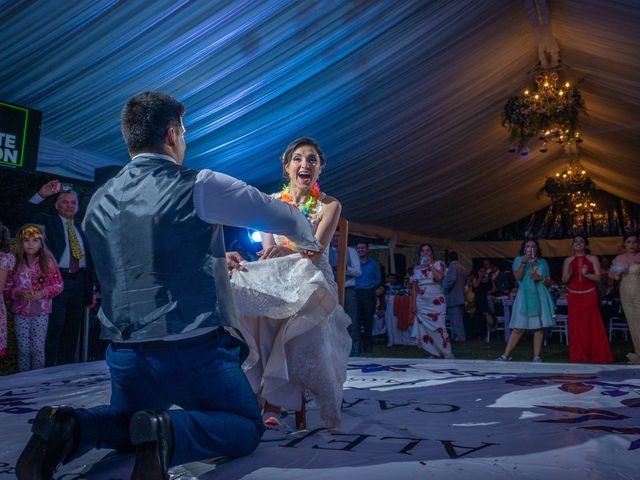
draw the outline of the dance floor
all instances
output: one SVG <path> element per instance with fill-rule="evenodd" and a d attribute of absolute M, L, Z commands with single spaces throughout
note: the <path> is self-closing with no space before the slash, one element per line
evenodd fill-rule
<path fill-rule="evenodd" d="M 322 430 L 316 406 L 309 404 L 309 430 L 267 435 L 254 453 L 239 459 L 193 463 L 171 469 L 172 479 L 237 479 L 318 480 L 491 479 L 640 479 L 640 367 L 488 362 L 352 358 L 344 393 L 343 427 L 338 431 Z M 103 361 L 0 377 L 0 479 L 14 478 L 13 466 L 29 435 L 29 422 L 39 407 L 49 404 L 66 404 L 83 408 L 106 402 L 109 396 L 109 374 Z M 133 462 L 133 455 L 115 455 L 107 451 L 93 451 L 59 470 L 56 479 L 128 479 Z"/>

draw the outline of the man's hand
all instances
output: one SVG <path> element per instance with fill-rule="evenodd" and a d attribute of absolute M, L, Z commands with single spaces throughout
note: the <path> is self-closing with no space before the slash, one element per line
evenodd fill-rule
<path fill-rule="evenodd" d="M 233 272 L 235 270 L 246 271 L 246 269 L 240 264 L 245 260 L 240 253 L 236 252 L 227 252 L 225 253 L 229 277 Z"/>
<path fill-rule="evenodd" d="M 51 196 L 60 192 L 61 190 L 61 182 L 58 180 L 52 180 L 41 187 L 38 193 L 41 197 L 45 198 Z"/>
<path fill-rule="evenodd" d="M 260 256 L 261 260 L 286 256 L 297 252 L 281 245 L 272 245 L 256 253 Z M 302 253 L 302 251 L 299 252 Z"/>

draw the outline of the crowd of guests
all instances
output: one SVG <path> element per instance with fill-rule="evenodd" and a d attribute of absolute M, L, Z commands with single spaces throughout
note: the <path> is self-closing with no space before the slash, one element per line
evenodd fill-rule
<path fill-rule="evenodd" d="M 588 238 L 578 235 L 571 242 L 575 254 L 565 260 L 559 282 L 552 278 L 537 241 L 527 240 L 510 266 L 505 268 L 498 262 L 484 259 L 477 268 L 468 273 L 460 263 L 456 252 L 448 252 L 446 262 L 434 259 L 433 248 L 426 244 L 419 247 L 419 264 L 411 267 L 402 285 L 394 274 L 388 275 L 386 285 L 382 281 L 382 268 L 369 254 L 369 244 L 360 243 L 347 249 L 347 255 L 344 309 L 352 322 L 348 328 L 352 341 L 350 355 L 365 355 L 372 352 L 373 342 L 384 340 L 391 325 L 387 325 L 387 300 L 390 295 L 410 295 L 411 334 L 417 345 L 434 358 L 453 358 L 452 343 L 489 338 L 488 331 L 494 331 L 503 312 L 502 299 L 508 298 L 514 301 L 509 327 L 513 331 L 499 360 L 508 360 L 523 334 L 529 330 L 533 335 L 533 361 L 541 361 L 542 344 L 554 322 L 555 302 L 560 298 L 566 299 L 569 312 L 570 361 L 604 363 L 613 361 L 605 330 L 610 317 L 637 317 L 633 277 L 637 256 L 637 236 L 631 234 L 624 237 L 624 252 L 613 260 L 588 254 Z M 85 307 L 95 306 L 94 285 L 91 257 L 84 234 L 74 220 L 78 207 L 78 196 L 73 190 L 63 191 L 63 184 L 55 180 L 44 185 L 24 206 L 24 218 L 29 221 L 18 230 L 11 249 L 9 230 L 0 225 L 0 286 L 14 319 L 19 371 L 79 361 L 81 323 Z M 0 356 L 6 355 L 7 346 L 7 311 L 3 300 L 0 304 Z M 336 229 L 328 248 L 328 260 L 335 273 L 340 232 Z M 54 207 L 58 215 L 50 215 L 38 210 L 38 205 L 46 198 L 58 194 Z M 620 281 L 625 283 L 626 305 L 622 307 Z M 631 321 L 632 337 L 636 343 L 639 335 Z M 637 361 L 635 354 L 630 354 L 631 361 Z"/>
<path fill-rule="evenodd" d="M 573 255 L 565 259 L 560 278 L 554 279 L 537 240 L 524 240 L 517 256 L 508 266 L 485 258 L 469 274 L 460 263 L 456 251 L 447 252 L 446 263 L 434 258 L 433 248 L 426 244 L 419 247 L 419 263 L 410 268 L 403 285 L 398 284 L 395 275 L 390 275 L 391 281 L 377 289 L 376 311 L 373 317 L 373 335 L 387 333 L 393 328 L 408 328 L 415 344 L 426 351 L 431 358 L 454 358 L 452 344 L 469 340 L 489 339 L 504 317 L 503 302 L 507 301 L 511 312 L 509 323 L 510 334 L 503 353 L 497 360 L 508 361 L 525 333 L 533 335 L 532 362 L 542 362 L 542 350 L 555 323 L 556 314 L 566 311 L 568 316 L 569 358 L 570 362 L 611 363 L 614 359 L 608 340 L 607 331 L 610 318 L 626 320 L 634 343 L 635 352 L 628 355 L 630 362 L 638 362 L 640 335 L 637 325 L 640 320 L 637 270 L 640 263 L 636 233 L 624 235 L 623 253 L 613 259 L 591 255 L 588 237 L 578 234 L 571 241 Z M 403 295 L 410 295 L 411 322 L 401 321 Z M 399 300 L 392 310 L 386 309 L 388 297 Z M 369 324 L 359 320 L 361 334 L 366 335 Z M 392 324 L 391 316 L 402 327 Z"/>
<path fill-rule="evenodd" d="M 7 311 L 4 300 L 9 303 L 14 323 L 17 349 L 18 369 L 22 371 L 77 362 L 80 356 L 80 343 L 81 325 L 86 308 L 95 304 L 93 275 L 91 258 L 83 232 L 75 220 L 78 209 L 78 194 L 70 189 L 63 190 L 63 184 L 55 179 L 42 186 L 38 192 L 21 206 L 20 212 L 25 223 L 17 230 L 15 238 L 11 242 L 9 229 L 0 223 L 0 288 L 3 292 L 3 300 L 0 304 L 0 356 L 6 354 L 7 342 Z M 44 199 L 57 194 L 55 202 L 56 215 L 51 215 L 39 210 L 38 206 Z"/>

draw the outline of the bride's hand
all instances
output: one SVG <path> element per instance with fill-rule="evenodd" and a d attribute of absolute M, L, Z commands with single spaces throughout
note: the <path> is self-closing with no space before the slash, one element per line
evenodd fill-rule
<path fill-rule="evenodd" d="M 234 270 L 245 271 L 247 270 L 240 264 L 245 260 L 242 255 L 237 252 L 225 252 L 226 261 L 228 270 L 229 276 L 231 276 Z"/>
<path fill-rule="evenodd" d="M 295 253 L 297 253 L 290 249 L 280 245 L 272 245 L 256 253 L 260 256 L 260 260 L 262 260 L 286 256 Z"/>
<path fill-rule="evenodd" d="M 319 262 L 321 257 L 322 257 L 323 251 L 317 251 L 302 249 L 300 249 L 298 253 L 304 258 L 307 258 L 311 260 L 316 266 L 318 262 Z"/>

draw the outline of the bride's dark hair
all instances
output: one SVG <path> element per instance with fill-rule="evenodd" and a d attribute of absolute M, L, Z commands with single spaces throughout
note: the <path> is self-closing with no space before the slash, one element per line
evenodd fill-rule
<path fill-rule="evenodd" d="M 313 138 L 308 137 L 304 137 L 295 140 L 289 144 L 284 152 L 281 157 L 284 178 L 288 178 L 286 168 L 291 161 L 293 153 L 296 149 L 302 146 L 310 146 L 314 148 L 317 152 L 320 160 L 320 165 L 322 169 L 325 164 L 325 156 L 319 145 Z"/>

